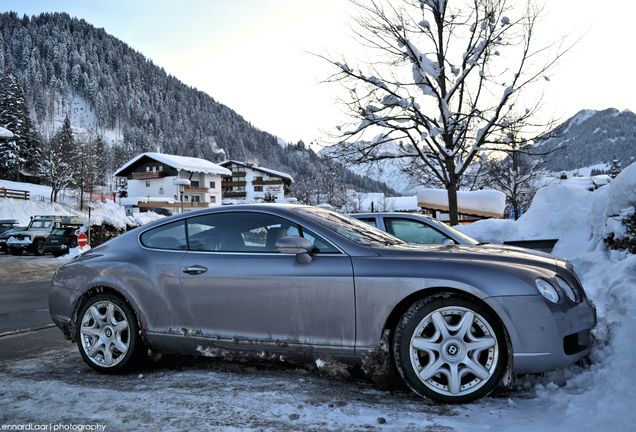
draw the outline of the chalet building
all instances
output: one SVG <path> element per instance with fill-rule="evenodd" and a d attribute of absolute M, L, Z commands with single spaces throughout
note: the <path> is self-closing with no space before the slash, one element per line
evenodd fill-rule
<path fill-rule="evenodd" d="M 222 191 L 221 186 L 223 177 L 232 175 L 230 170 L 203 159 L 150 152 L 138 155 L 115 171 L 115 176 L 127 178 L 127 197 L 123 199 L 121 203 L 137 206 L 142 211 L 150 209 L 164 209 L 171 213 L 178 212 L 181 208 L 188 210 L 210 207 L 221 204 L 222 198 Z M 188 180 L 190 185 L 183 185 L 184 180 Z"/>
<path fill-rule="evenodd" d="M 223 191 L 223 200 L 230 201 L 261 202 L 267 201 L 274 202 L 286 202 L 290 196 L 290 189 L 293 179 L 289 174 L 247 163 L 233 160 L 227 160 L 219 164 L 231 171 L 231 177 L 224 178 L 222 183 Z"/>

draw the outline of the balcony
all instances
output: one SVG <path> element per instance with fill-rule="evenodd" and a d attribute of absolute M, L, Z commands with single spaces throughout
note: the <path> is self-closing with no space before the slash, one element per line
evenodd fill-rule
<path fill-rule="evenodd" d="M 202 187 L 184 186 L 184 193 L 188 192 L 191 193 L 213 193 L 213 190 L 209 188 Z"/>
<path fill-rule="evenodd" d="M 252 184 L 255 185 L 281 185 L 283 184 L 283 180 L 281 179 L 277 179 L 275 180 L 256 180 L 252 181 Z"/>
<path fill-rule="evenodd" d="M 133 172 L 132 175 L 132 179 L 139 180 L 143 180 L 160 178 L 165 176 L 166 174 L 163 172 Z"/>
<path fill-rule="evenodd" d="M 238 171 L 236 172 L 232 172 L 232 177 L 244 177 L 246 176 L 246 172 L 242 171 Z"/>
<path fill-rule="evenodd" d="M 146 202 L 139 202 L 137 206 L 141 209 L 159 208 L 172 209 L 180 209 L 182 206 L 180 201 L 169 202 L 159 201 L 148 201 Z M 188 209 L 193 208 L 205 208 L 209 207 L 211 203 L 205 202 L 193 202 L 183 201 L 183 207 Z"/>
<path fill-rule="evenodd" d="M 245 187 L 247 183 L 246 181 L 223 181 L 222 183 L 222 187 Z"/>
<path fill-rule="evenodd" d="M 223 194 L 223 198 L 245 198 L 246 196 L 246 192 L 244 191 L 240 192 L 234 191 L 232 192 L 224 192 Z"/>

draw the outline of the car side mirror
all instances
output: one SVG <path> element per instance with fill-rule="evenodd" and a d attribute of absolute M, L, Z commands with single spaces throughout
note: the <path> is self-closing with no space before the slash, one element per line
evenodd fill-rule
<path fill-rule="evenodd" d="M 295 254 L 298 262 L 304 264 L 311 262 L 312 258 L 310 253 L 313 249 L 313 244 L 304 238 L 297 236 L 286 236 L 277 240 L 275 244 L 275 249 L 280 253 L 291 254 Z"/>
<path fill-rule="evenodd" d="M 449 238 L 448 238 L 444 240 L 442 244 L 447 246 L 452 245 L 456 245 L 457 243 L 453 240 Z"/>

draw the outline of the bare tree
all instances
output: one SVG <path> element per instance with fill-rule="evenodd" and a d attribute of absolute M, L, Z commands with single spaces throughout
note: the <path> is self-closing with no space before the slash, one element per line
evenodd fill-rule
<path fill-rule="evenodd" d="M 487 184 L 491 187 L 504 193 L 510 206 L 513 210 L 514 219 L 518 219 L 521 215 L 529 206 L 539 185 L 539 181 L 545 173 L 543 169 L 543 161 L 531 152 L 530 145 L 513 143 L 506 151 L 506 156 L 500 159 L 492 158 L 485 161 L 485 176 Z"/>
<path fill-rule="evenodd" d="M 342 83 L 350 95 L 344 101 L 353 119 L 352 124 L 341 128 L 332 156 L 350 163 L 364 163 L 387 159 L 402 160 L 408 175 L 420 178 L 422 183 L 431 179 L 447 188 L 451 225 L 458 222 L 457 192 L 463 175 L 479 155 L 492 149 L 491 145 L 500 144 L 511 121 L 523 128 L 537 128 L 532 119 L 539 105 L 540 97 L 511 119 L 515 105 L 520 104 L 520 94 L 534 82 L 548 78 L 546 72 L 565 52 L 562 41 L 535 49 L 532 44 L 536 23 L 541 11 L 529 3 L 521 11 L 513 9 L 506 0 L 453 1 L 449 0 L 402 0 L 387 4 L 377 0 L 354 2 L 361 11 L 354 33 L 359 42 L 368 49 L 370 57 L 361 68 L 326 57 L 338 70 L 328 81 Z"/>

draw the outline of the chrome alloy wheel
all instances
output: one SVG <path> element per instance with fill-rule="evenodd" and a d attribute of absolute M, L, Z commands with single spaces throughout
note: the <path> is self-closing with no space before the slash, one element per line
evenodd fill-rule
<path fill-rule="evenodd" d="M 499 349 L 495 332 L 489 323 L 479 314 L 467 308 L 459 306 L 449 306 L 435 310 L 424 317 L 417 326 L 410 341 L 410 354 L 412 367 L 422 383 L 437 393 L 453 396 L 460 396 L 472 393 L 484 385 L 494 373 L 498 363 Z"/>
<path fill-rule="evenodd" d="M 129 349 L 131 336 L 129 324 L 125 314 L 119 306 L 109 301 L 103 300 L 95 303 L 86 309 L 82 318 L 80 331 L 81 347 L 88 358 L 97 365 L 103 367 L 113 367 L 122 361 Z"/>

